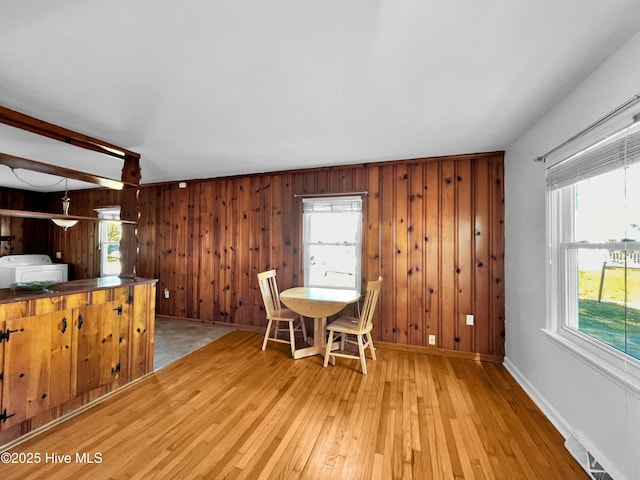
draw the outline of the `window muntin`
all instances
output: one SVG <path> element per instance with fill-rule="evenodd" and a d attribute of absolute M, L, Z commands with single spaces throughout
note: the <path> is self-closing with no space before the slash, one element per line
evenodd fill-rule
<path fill-rule="evenodd" d="M 303 199 L 303 252 L 305 287 L 323 287 L 360 290 L 361 262 L 362 198 L 351 197 L 323 197 Z"/>

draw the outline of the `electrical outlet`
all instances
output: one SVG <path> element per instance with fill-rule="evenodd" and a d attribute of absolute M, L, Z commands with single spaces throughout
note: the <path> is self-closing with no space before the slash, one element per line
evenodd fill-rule
<path fill-rule="evenodd" d="M 165 299 L 169 299 L 170 298 L 170 294 L 169 289 L 165 288 L 164 291 L 164 297 Z"/>
<path fill-rule="evenodd" d="M 466 325 L 471 326 L 475 325 L 474 324 L 474 315 L 470 314 L 467 314 L 466 317 Z"/>
<path fill-rule="evenodd" d="M 434 335 L 429 335 L 428 339 L 429 345 L 436 345 L 436 336 Z"/>

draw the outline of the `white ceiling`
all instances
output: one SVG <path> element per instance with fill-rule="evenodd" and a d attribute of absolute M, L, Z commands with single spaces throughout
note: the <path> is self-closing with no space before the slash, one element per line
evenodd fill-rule
<path fill-rule="evenodd" d="M 0 0 L 0 104 L 141 153 L 143 183 L 203 178 L 308 167 L 501 150 L 506 148 L 640 28 L 640 0 L 347 0 Z M 92 154 L 5 127 L 0 128 L 0 152 L 119 178 L 121 163 L 109 157 L 91 158 Z M 17 181 L 7 167 L 0 167 L 0 184 L 36 190 Z"/>

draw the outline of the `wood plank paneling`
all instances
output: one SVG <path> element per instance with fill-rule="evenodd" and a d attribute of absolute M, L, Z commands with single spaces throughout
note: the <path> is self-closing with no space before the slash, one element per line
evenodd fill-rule
<path fill-rule="evenodd" d="M 380 338 L 385 341 L 393 342 L 397 323 L 396 314 L 395 280 L 397 252 L 395 246 L 395 211 L 396 197 L 395 190 L 396 182 L 395 165 L 390 165 L 381 168 L 381 214 L 379 218 L 381 242 L 379 265 L 380 274 L 384 277 L 380 296 L 385 299 L 384 303 L 379 300 L 379 307 L 383 319 L 380 330 Z"/>
<path fill-rule="evenodd" d="M 199 316 L 193 316 L 204 322 L 211 322 L 214 318 L 214 301 L 210 293 L 213 289 L 214 285 L 214 240 L 213 227 L 214 205 L 213 182 L 201 183 L 201 194 L 197 208 L 201 210 L 200 241 L 200 249 L 199 247 L 201 269 L 197 274 L 198 281 L 197 285 L 199 290 L 198 294 L 199 302 L 193 312 L 199 312 Z M 164 309 L 158 308 L 158 312 L 162 313 Z"/>
<path fill-rule="evenodd" d="M 474 271 L 474 305 L 473 309 L 475 316 L 475 338 L 474 351 L 481 353 L 489 353 L 491 349 L 490 329 L 491 317 L 490 306 L 492 302 L 490 296 L 491 288 L 491 267 L 490 252 L 491 230 L 489 224 L 491 216 L 490 211 L 490 192 L 492 191 L 490 183 L 490 167 L 489 162 L 475 162 L 474 167 L 475 212 L 474 225 L 475 266 Z"/>
<path fill-rule="evenodd" d="M 393 271 L 394 283 L 395 312 L 392 313 L 396 319 L 393 338 L 394 343 L 408 344 L 409 336 L 408 332 L 409 306 L 409 259 L 408 232 L 410 225 L 409 210 L 410 206 L 409 195 L 409 176 L 407 163 L 402 163 L 397 165 L 395 173 L 395 182 L 396 186 L 393 219 L 393 231 L 395 239 L 395 263 Z"/>
<path fill-rule="evenodd" d="M 281 228 L 282 242 L 282 261 L 281 268 L 278 272 L 279 282 L 283 285 L 294 285 L 294 271 L 293 259 L 294 237 L 295 229 L 291 229 L 292 220 L 296 215 L 296 201 L 284 201 L 294 197 L 292 180 L 293 178 L 291 174 L 283 175 L 281 200 L 282 204 L 282 224 Z"/>
<path fill-rule="evenodd" d="M 296 172 L 293 176 L 293 196 L 294 206 L 291 219 L 293 227 L 293 237 L 292 260 L 293 270 L 292 285 L 302 285 L 304 281 L 303 275 L 302 254 L 302 203 L 301 198 L 294 197 L 296 194 L 309 193 L 304 187 L 304 180 L 305 174 L 301 172 Z"/>
<path fill-rule="evenodd" d="M 238 302 L 238 308 L 234 322 L 245 325 L 253 325 L 254 320 L 250 314 L 253 303 L 253 290 L 254 278 L 251 263 L 251 255 L 249 249 L 240 247 L 249 245 L 250 235 L 250 218 L 251 214 L 250 207 L 251 193 L 249 179 L 245 178 L 235 182 L 237 191 L 238 202 L 237 215 L 235 216 L 237 227 L 237 257 L 238 261 L 236 267 L 240 273 L 236 285 L 238 292 L 237 296 Z"/>
<path fill-rule="evenodd" d="M 243 248 L 248 248 L 250 255 L 251 272 L 249 284 L 252 292 L 252 299 L 251 310 L 254 314 L 250 325 L 260 325 L 261 319 L 264 315 L 262 302 L 256 278 L 257 273 L 269 269 L 261 262 L 260 241 L 260 229 L 263 218 L 260 191 L 260 177 L 251 177 L 249 182 L 250 190 L 250 213 L 249 236 L 249 243 Z"/>
<path fill-rule="evenodd" d="M 188 219 L 189 225 L 188 232 L 188 247 L 186 253 L 187 277 L 187 293 L 188 297 L 187 307 L 189 308 L 188 315 L 190 317 L 197 315 L 200 302 L 199 291 L 199 275 L 193 275 L 192 272 L 198 272 L 202 271 L 201 264 L 203 256 L 200 253 L 202 244 L 201 239 L 202 213 L 200 208 L 196 208 L 200 201 L 202 183 L 199 182 L 192 185 L 188 192 L 189 203 L 188 204 Z"/>
<path fill-rule="evenodd" d="M 440 179 L 442 162 L 433 162 L 425 164 L 426 208 L 424 219 L 424 226 L 425 234 L 424 239 L 426 246 L 425 255 L 423 260 L 426 284 L 423 293 L 425 311 L 427 315 L 426 320 L 427 340 L 425 344 L 428 344 L 429 335 L 434 335 L 437 343 L 440 330 L 440 307 L 441 299 L 440 276 L 440 199 L 441 183 Z"/>
<path fill-rule="evenodd" d="M 427 346 L 429 335 L 434 335 L 439 348 L 481 353 L 487 358 L 501 359 L 504 354 L 504 314 L 503 153 L 491 153 L 252 175 L 188 182 L 187 189 L 178 189 L 177 184 L 142 187 L 140 207 L 138 275 L 159 278 L 157 311 L 161 314 L 209 322 L 225 322 L 253 328 L 265 328 L 266 322 L 255 274 L 269 268 L 277 268 L 280 289 L 303 284 L 301 201 L 295 194 L 332 193 L 368 191 L 363 203 L 363 281 L 383 275 L 383 290 L 374 320 L 374 339 L 403 344 Z M 73 228 L 65 234 L 55 229 L 49 251 L 75 252 L 71 262 L 79 278 L 97 275 L 98 256 L 94 240 L 85 242 L 98 232 Z M 98 204 L 118 204 L 117 192 L 98 190 L 72 193 L 73 203 L 90 211 Z M 475 326 L 465 325 L 466 313 L 475 315 Z M 170 291 L 170 299 L 163 296 L 165 287 Z"/>
<path fill-rule="evenodd" d="M 192 266 L 187 260 L 188 245 L 187 241 L 190 224 L 188 214 L 188 189 L 172 188 L 171 216 L 172 220 L 171 229 L 172 227 L 171 236 L 172 252 L 175 257 L 175 268 L 172 269 L 175 280 L 171 293 L 175 296 L 174 309 L 174 315 L 180 317 L 187 317 L 190 312 L 187 303 L 190 300 L 188 295 L 189 279 L 188 271 Z"/>
<path fill-rule="evenodd" d="M 425 189 L 424 174 L 425 164 L 418 163 L 410 165 L 409 170 L 410 183 L 409 204 L 409 219 L 407 229 L 407 247 L 409 251 L 409 267 L 407 272 L 408 280 L 408 292 L 420 292 L 408 298 L 408 343 L 414 345 L 426 345 L 428 341 L 425 336 L 426 328 L 425 322 L 426 314 L 424 285 L 426 281 L 424 263 L 425 253 L 425 206 L 424 197 Z"/>
<path fill-rule="evenodd" d="M 503 156 L 492 156 L 489 160 L 492 174 L 490 178 L 491 190 L 490 218 L 492 271 L 491 272 L 492 277 L 490 285 L 491 311 L 490 319 L 492 323 L 489 330 L 492 336 L 493 342 L 490 349 L 492 354 L 500 358 L 504 357 L 505 319 L 504 280 L 504 196 L 503 183 L 504 179 Z"/>
<path fill-rule="evenodd" d="M 160 220 L 159 224 L 160 226 L 158 238 L 160 242 L 160 254 L 161 254 L 159 266 L 159 288 L 161 292 L 168 291 L 170 296 L 174 282 L 176 261 L 174 249 L 172 249 L 171 236 L 173 230 L 171 210 L 173 206 L 172 201 L 172 188 L 168 186 L 161 187 L 160 199 L 161 210 L 158 212 Z M 167 299 L 163 293 L 159 299 L 159 311 L 164 312 L 168 315 L 176 316 L 174 299 Z"/>
<path fill-rule="evenodd" d="M 440 302 L 440 313 L 437 340 L 439 348 L 454 349 L 456 345 L 456 295 L 457 278 L 456 271 L 456 253 L 457 249 L 456 240 L 456 201 L 455 161 L 449 160 L 442 163 L 440 182 L 439 223 L 440 227 L 439 252 L 439 264 L 440 276 L 439 280 Z"/>
<path fill-rule="evenodd" d="M 221 235 L 222 244 L 220 249 L 221 253 L 220 271 L 222 292 L 221 304 L 223 307 L 221 312 L 225 322 L 230 322 L 232 313 L 235 309 L 235 304 L 232 299 L 234 290 L 232 274 L 233 272 L 232 266 L 235 262 L 234 246 L 231 240 L 234 223 L 232 216 L 231 197 L 230 182 L 224 182 L 222 186 L 220 207 L 221 211 L 222 230 Z"/>
<path fill-rule="evenodd" d="M 363 265 L 367 265 L 363 270 L 363 279 L 376 279 L 381 271 L 380 263 L 381 251 L 380 219 L 381 205 L 380 176 L 380 168 L 366 168 L 366 176 L 368 195 L 366 199 L 363 203 L 363 216 L 364 220 L 363 231 L 363 236 L 366 237 L 363 243 Z M 383 323 L 381 319 L 382 317 L 381 308 L 377 308 L 374 315 L 373 324 L 373 337 L 380 340 Z"/>
<path fill-rule="evenodd" d="M 471 230 L 473 223 L 472 189 L 473 185 L 471 175 L 471 159 L 456 161 L 456 211 L 455 216 L 457 225 L 456 238 L 456 275 L 455 334 L 456 348 L 463 351 L 473 351 L 473 335 L 474 329 L 466 325 L 466 315 L 474 313 L 472 309 L 473 297 L 473 270 L 472 266 L 473 258 L 473 242 Z"/>

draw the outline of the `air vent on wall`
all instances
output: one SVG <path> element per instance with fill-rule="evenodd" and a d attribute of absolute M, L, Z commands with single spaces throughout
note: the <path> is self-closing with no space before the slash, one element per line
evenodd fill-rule
<path fill-rule="evenodd" d="M 593 480 L 613 480 L 613 478 L 599 462 L 595 458 L 582 444 L 573 434 L 572 436 L 565 441 L 565 446 L 567 449 L 589 475 Z"/>

